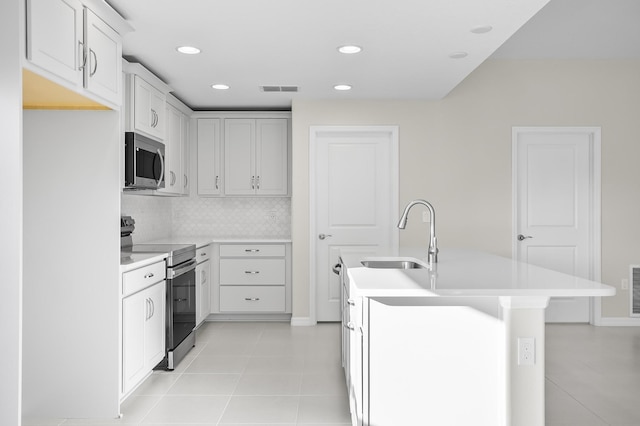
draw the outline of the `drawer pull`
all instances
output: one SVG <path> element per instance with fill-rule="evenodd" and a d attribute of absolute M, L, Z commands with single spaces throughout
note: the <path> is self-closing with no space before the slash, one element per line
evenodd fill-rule
<path fill-rule="evenodd" d="M 206 252 L 203 252 L 199 255 L 204 256 L 208 255 L 207 254 Z"/>
<path fill-rule="evenodd" d="M 245 298 L 245 301 L 258 301 L 261 299 L 259 298 Z"/>
<path fill-rule="evenodd" d="M 189 300 L 186 298 L 177 298 L 172 300 L 174 300 L 174 302 L 185 302 Z"/>
<path fill-rule="evenodd" d="M 255 253 L 260 252 L 260 249 L 245 249 L 245 252 L 250 253 Z"/>
<path fill-rule="evenodd" d="M 246 275 L 247 274 L 258 274 L 261 272 L 259 271 L 244 271 Z"/>
<path fill-rule="evenodd" d="M 145 279 L 154 277 L 154 274 L 150 272 L 144 275 L 144 277 Z"/>
<path fill-rule="evenodd" d="M 347 299 L 347 304 L 350 306 L 355 306 L 355 301 L 352 299 Z"/>

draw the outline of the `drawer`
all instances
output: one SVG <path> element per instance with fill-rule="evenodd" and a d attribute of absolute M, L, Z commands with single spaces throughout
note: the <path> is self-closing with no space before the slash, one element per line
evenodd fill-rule
<path fill-rule="evenodd" d="M 165 279 L 166 275 L 166 271 L 165 262 L 163 261 L 124 273 L 122 278 L 123 284 L 122 295 L 125 296 L 136 292 Z"/>
<path fill-rule="evenodd" d="M 225 244 L 220 246 L 220 257 L 285 257 L 285 245 L 281 244 Z"/>
<path fill-rule="evenodd" d="M 211 245 L 207 245 L 196 250 L 196 259 L 198 263 L 200 263 L 210 259 L 212 250 L 212 246 Z"/>
<path fill-rule="evenodd" d="M 220 312 L 285 312 L 285 286 L 220 286 Z"/>
<path fill-rule="evenodd" d="M 220 285 L 285 285 L 285 259 L 220 259 Z"/>

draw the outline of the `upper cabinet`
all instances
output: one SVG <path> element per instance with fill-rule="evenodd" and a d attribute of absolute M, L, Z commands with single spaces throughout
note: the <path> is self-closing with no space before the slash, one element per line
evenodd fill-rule
<path fill-rule="evenodd" d="M 234 118 L 225 120 L 224 132 L 224 140 L 225 176 L 224 191 L 225 195 L 288 195 L 288 149 L 289 143 L 288 120 L 283 118 L 263 119 L 247 119 Z"/>
<path fill-rule="evenodd" d="M 109 7 L 94 1 L 64 0 L 26 0 L 27 8 L 27 62 L 25 66 L 53 81 L 110 107 L 119 107 L 122 102 L 121 66 L 122 48 L 122 34 L 131 30 L 127 23 Z"/>
<path fill-rule="evenodd" d="M 166 121 L 164 142 L 165 146 L 165 187 L 159 190 L 159 192 L 177 195 L 188 194 L 188 163 L 186 160 L 188 157 L 188 118 L 182 111 L 167 102 L 165 113 Z"/>
<path fill-rule="evenodd" d="M 196 120 L 197 126 L 197 187 L 198 195 L 203 195 L 205 196 L 222 194 L 221 157 L 221 119 L 217 118 L 201 118 Z"/>
<path fill-rule="evenodd" d="M 140 75 L 134 74 L 127 75 L 127 130 L 141 133 L 159 141 L 163 141 L 165 136 L 166 92 L 156 87 L 164 84 L 158 81 L 155 86 L 143 79 Z"/>

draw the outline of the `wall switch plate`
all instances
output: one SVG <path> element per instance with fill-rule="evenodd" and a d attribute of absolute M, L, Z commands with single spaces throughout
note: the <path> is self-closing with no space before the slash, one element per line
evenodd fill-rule
<path fill-rule="evenodd" d="M 535 338 L 531 337 L 523 337 L 518 339 L 518 365 L 535 365 Z"/>
<path fill-rule="evenodd" d="M 621 282 L 621 289 L 624 290 L 628 290 L 629 288 L 629 280 L 627 279 L 622 279 Z"/>

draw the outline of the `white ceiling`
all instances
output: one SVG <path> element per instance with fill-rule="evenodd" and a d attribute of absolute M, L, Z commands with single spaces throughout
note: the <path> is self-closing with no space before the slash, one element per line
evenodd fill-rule
<path fill-rule="evenodd" d="M 640 57 L 640 0 L 553 0 L 517 33 L 512 35 L 545 5 L 549 0 L 310 0 L 190 0 L 181 2 L 168 0 L 106 0 L 133 25 L 135 31 L 125 36 L 123 53 L 128 59 L 140 62 L 171 86 L 174 94 L 193 109 L 289 109 L 293 99 L 439 99 L 445 96 L 490 55 L 500 58 L 586 57 Z M 264 93 L 258 88 L 263 85 L 299 86 L 299 93 Z M 356 43 L 365 49 L 355 56 L 337 53 L 337 46 Z M 193 44 L 203 51 L 198 55 L 189 56 L 177 53 L 175 47 Z M 351 92 L 336 92 L 332 86 L 343 83 L 353 85 Z M 492 25 L 493 30 L 484 34 L 473 34 L 471 28 Z M 229 84 L 230 90 L 216 91 L 209 87 L 215 83 Z M 464 59 L 451 59 L 449 55 L 460 50 L 469 53 Z"/>

